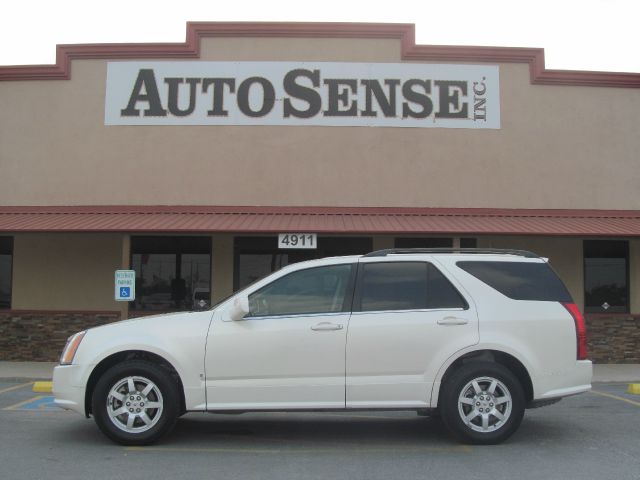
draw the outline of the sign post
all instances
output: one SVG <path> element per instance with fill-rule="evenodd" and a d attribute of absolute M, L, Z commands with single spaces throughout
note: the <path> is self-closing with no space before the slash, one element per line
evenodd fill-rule
<path fill-rule="evenodd" d="M 135 270 L 115 270 L 115 301 L 131 301 L 135 300 Z"/>

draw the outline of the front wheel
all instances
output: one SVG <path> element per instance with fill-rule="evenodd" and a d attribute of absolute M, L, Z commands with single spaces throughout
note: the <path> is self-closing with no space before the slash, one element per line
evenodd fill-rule
<path fill-rule="evenodd" d="M 505 367 L 499 364 L 487 362 L 472 364 L 466 364 L 459 368 L 443 385 L 441 399 L 439 403 L 444 423 L 454 435 L 465 443 L 480 444 L 495 444 L 503 442 L 517 430 L 523 418 L 525 403 L 523 390 L 517 378 Z"/>
<path fill-rule="evenodd" d="M 144 360 L 131 360 L 116 365 L 103 374 L 96 385 L 92 398 L 92 411 L 96 422 L 102 432 L 115 442 L 125 445 L 146 445 L 154 442 L 173 428 L 179 413 L 179 397 L 177 384 L 168 371 L 157 365 Z"/>

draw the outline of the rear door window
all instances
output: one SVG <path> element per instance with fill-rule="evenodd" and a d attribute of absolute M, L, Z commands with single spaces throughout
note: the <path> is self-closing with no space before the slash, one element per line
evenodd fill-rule
<path fill-rule="evenodd" d="M 378 263 L 362 263 L 360 267 L 360 277 L 358 291 L 354 310 L 359 311 L 377 311 L 454 308 L 468 308 L 466 301 L 444 275 L 435 267 L 431 264 L 426 262 L 382 262 Z"/>
<path fill-rule="evenodd" d="M 572 302 L 571 296 L 563 283 L 547 263 L 513 262 L 489 261 L 460 261 L 455 264 L 462 269 L 509 298 L 517 300 Z"/>

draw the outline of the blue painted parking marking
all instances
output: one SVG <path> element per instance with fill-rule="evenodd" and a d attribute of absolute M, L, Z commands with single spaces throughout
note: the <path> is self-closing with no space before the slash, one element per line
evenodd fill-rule
<path fill-rule="evenodd" d="M 4 410 L 13 410 L 44 411 L 60 411 L 59 407 L 56 406 L 54 402 L 54 396 L 51 395 L 47 396 L 37 396 L 14 405 L 4 408 Z"/>

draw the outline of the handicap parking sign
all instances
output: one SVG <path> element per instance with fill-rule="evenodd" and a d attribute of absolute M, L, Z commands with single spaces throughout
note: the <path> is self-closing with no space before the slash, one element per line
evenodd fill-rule
<path fill-rule="evenodd" d="M 117 270 L 115 273 L 115 301 L 131 301 L 135 300 L 135 271 L 131 270 Z"/>

